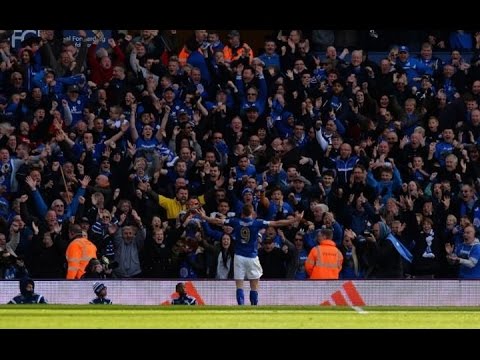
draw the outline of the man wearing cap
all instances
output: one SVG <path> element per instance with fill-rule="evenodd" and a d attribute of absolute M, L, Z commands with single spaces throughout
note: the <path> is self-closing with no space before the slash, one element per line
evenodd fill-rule
<path fill-rule="evenodd" d="M 258 234 L 260 230 L 269 226 L 279 227 L 282 226 L 288 226 L 303 219 L 303 212 L 287 220 L 271 221 L 256 219 L 256 214 L 251 204 L 247 204 L 243 206 L 240 218 L 234 218 L 220 219 L 212 217 L 207 217 L 204 210 L 199 210 L 200 216 L 209 223 L 220 226 L 227 225 L 234 227 L 233 237 L 235 244 L 234 267 L 234 278 L 236 282 L 236 297 L 238 305 L 244 305 L 244 292 L 243 287 L 244 279 L 248 279 L 250 283 L 250 301 L 251 305 L 258 305 L 258 292 L 259 280 L 263 272 L 258 256 Z"/>
<path fill-rule="evenodd" d="M 278 235 L 275 229 L 271 228 L 267 228 L 266 236 L 262 242 L 262 248 L 259 249 L 259 258 L 263 271 L 263 278 L 268 279 L 286 279 L 287 273 L 287 265 L 295 255 L 293 245 L 292 243 L 285 241 L 285 238 Z M 271 234 L 267 233 L 271 231 L 273 232 Z"/>
<path fill-rule="evenodd" d="M 88 303 L 91 304 L 112 304 L 112 302 L 110 299 L 106 298 L 107 294 L 107 288 L 104 284 L 99 282 L 95 282 L 93 285 L 93 289 L 97 297 L 93 299 Z"/>
<path fill-rule="evenodd" d="M 88 99 L 83 95 L 80 95 L 80 89 L 78 85 L 74 84 L 73 85 L 69 85 L 67 89 L 67 93 L 65 99 L 66 100 L 72 117 L 71 124 L 66 124 L 72 126 L 70 127 L 75 127 L 76 123 L 82 120 L 84 108 L 87 106 Z"/>
<path fill-rule="evenodd" d="M 292 179 L 291 186 L 288 191 L 289 191 L 288 196 L 288 202 L 293 208 L 298 209 L 308 209 L 309 203 L 309 192 L 307 186 L 310 187 L 312 183 L 303 176 L 299 175 Z"/>
<path fill-rule="evenodd" d="M 89 221 L 88 217 L 84 216 L 78 221 L 78 223 L 80 226 L 85 237 L 87 237 L 89 232 L 90 225 L 90 221 Z"/>

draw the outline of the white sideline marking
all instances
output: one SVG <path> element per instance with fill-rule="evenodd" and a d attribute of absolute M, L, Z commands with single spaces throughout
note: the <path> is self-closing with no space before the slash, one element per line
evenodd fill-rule
<path fill-rule="evenodd" d="M 354 310 L 360 314 L 368 314 L 368 312 L 367 311 L 362 309 L 361 307 L 355 306 L 351 306 Z"/>

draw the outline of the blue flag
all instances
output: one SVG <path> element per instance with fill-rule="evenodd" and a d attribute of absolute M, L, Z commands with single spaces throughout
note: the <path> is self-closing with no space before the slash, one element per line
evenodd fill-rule
<path fill-rule="evenodd" d="M 413 256 L 407 248 L 398 240 L 391 234 L 390 233 L 387 237 L 387 238 L 394 246 L 400 255 L 407 261 L 411 263 L 413 259 Z"/>

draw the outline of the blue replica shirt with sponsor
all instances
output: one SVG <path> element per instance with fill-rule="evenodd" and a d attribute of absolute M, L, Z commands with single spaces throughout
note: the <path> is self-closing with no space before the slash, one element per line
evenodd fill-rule
<path fill-rule="evenodd" d="M 305 261 L 306 261 L 308 257 L 308 253 L 306 249 L 301 249 L 298 254 L 298 259 L 297 257 L 298 263 L 297 268 L 295 274 L 295 280 L 303 280 L 308 278 L 308 274 L 306 273 L 305 266 Z"/>
<path fill-rule="evenodd" d="M 462 259 L 470 260 L 475 264 L 471 268 L 465 265 L 460 264 L 459 269 L 459 279 L 480 279 L 480 265 L 479 261 L 480 257 L 480 244 L 477 240 L 472 244 L 466 244 L 464 243 L 458 246 L 456 250 L 456 255 Z"/>
<path fill-rule="evenodd" d="M 434 153 L 435 158 L 439 161 L 439 163 L 443 168 L 445 165 L 445 161 L 447 156 L 454 152 L 454 148 L 455 148 L 453 144 L 449 143 L 443 141 L 437 144 L 435 150 L 435 155 Z"/>
<path fill-rule="evenodd" d="M 258 234 L 260 230 L 269 226 L 270 222 L 261 219 L 241 218 L 231 218 L 225 220 L 224 224 L 232 226 L 234 230 L 233 234 L 235 242 L 235 254 L 238 255 L 250 258 L 255 258 L 258 254 Z"/>
<path fill-rule="evenodd" d="M 137 149 L 150 150 L 151 150 L 152 153 L 154 151 L 156 147 L 160 145 L 159 141 L 155 138 L 149 139 L 145 139 L 141 137 L 139 137 L 136 141 L 136 145 Z"/>
<path fill-rule="evenodd" d="M 99 143 L 95 144 L 91 152 L 92 156 L 92 159 L 95 165 L 99 165 L 101 161 L 101 158 L 105 149 L 105 145 L 102 141 L 102 143 Z M 76 144 L 72 147 L 72 151 L 75 158 L 75 159 L 79 160 L 83 153 L 87 152 L 85 144 L 83 142 Z"/>
<path fill-rule="evenodd" d="M 62 97 L 67 101 L 72 117 L 72 121 L 70 127 L 74 128 L 78 122 L 82 120 L 83 116 L 83 112 L 88 103 L 88 100 L 86 96 L 82 95 L 80 95 L 77 99 L 73 101 L 68 96 Z"/>
<path fill-rule="evenodd" d="M 155 137 L 151 139 L 145 139 L 141 137 L 140 137 L 136 140 L 137 156 L 142 156 L 146 158 L 149 162 L 153 161 L 153 154 L 155 151 L 157 147 L 161 145 L 160 143 Z"/>
<path fill-rule="evenodd" d="M 242 180 L 243 175 L 244 176 L 253 177 L 251 176 L 256 176 L 256 169 L 254 165 L 248 165 L 245 170 L 243 170 L 238 166 L 235 167 L 236 173 L 235 179 L 238 181 Z"/>
<path fill-rule="evenodd" d="M 281 213 L 282 216 L 279 218 L 277 218 L 277 220 L 284 219 L 286 219 L 288 215 L 292 215 L 293 213 L 293 209 L 290 204 L 284 202 L 281 206 L 276 204 L 272 201 L 271 201 L 269 206 L 268 213 L 266 217 L 269 220 L 274 220 L 278 213 Z"/>

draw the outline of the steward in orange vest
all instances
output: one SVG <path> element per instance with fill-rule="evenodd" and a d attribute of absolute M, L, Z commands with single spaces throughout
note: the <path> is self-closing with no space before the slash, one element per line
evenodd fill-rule
<path fill-rule="evenodd" d="M 66 279 L 80 279 L 85 272 L 85 270 L 90 260 L 97 257 L 97 247 L 83 235 L 81 227 L 77 223 L 70 226 L 69 231 L 70 244 L 67 246 L 66 255 L 68 266 Z"/>
<path fill-rule="evenodd" d="M 317 236 L 318 246 L 312 248 L 305 263 L 305 269 L 310 279 L 338 279 L 342 266 L 343 260 L 343 256 L 340 250 L 336 246 L 335 242 L 332 241 L 333 233 L 331 229 L 321 229 Z"/>

